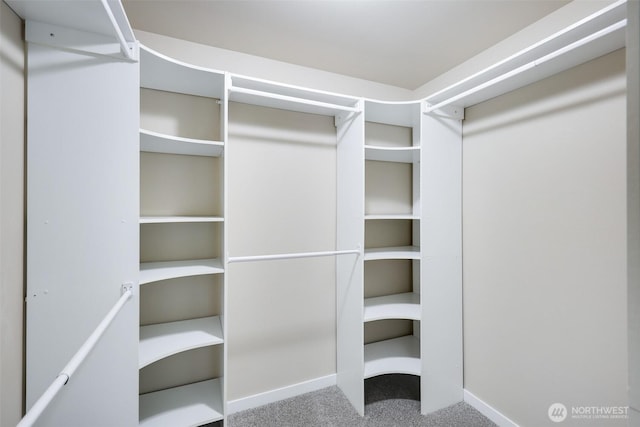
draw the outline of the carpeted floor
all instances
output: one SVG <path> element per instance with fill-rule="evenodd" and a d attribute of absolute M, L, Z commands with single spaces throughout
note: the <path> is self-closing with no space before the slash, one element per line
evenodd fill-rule
<path fill-rule="evenodd" d="M 253 409 L 233 414 L 228 417 L 228 427 L 234 427 L 419 427 L 492 427 L 496 425 L 473 408 L 462 402 L 425 416 L 420 415 L 419 386 L 419 377 L 407 375 L 383 375 L 365 381 L 365 417 L 360 417 L 339 389 L 335 386 L 331 387 Z"/>

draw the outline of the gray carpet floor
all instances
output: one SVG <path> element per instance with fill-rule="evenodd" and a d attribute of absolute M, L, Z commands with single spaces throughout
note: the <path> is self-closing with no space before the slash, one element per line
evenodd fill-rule
<path fill-rule="evenodd" d="M 228 427 L 385 427 L 492 427 L 496 425 L 473 408 L 463 402 L 424 416 L 420 414 L 419 387 L 419 377 L 407 375 L 383 375 L 365 381 L 365 417 L 360 417 L 337 386 L 334 386 L 249 410 L 233 414 L 228 417 Z"/>

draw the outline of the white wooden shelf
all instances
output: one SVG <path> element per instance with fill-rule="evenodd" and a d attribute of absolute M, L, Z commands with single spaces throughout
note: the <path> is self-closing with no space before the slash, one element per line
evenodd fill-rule
<path fill-rule="evenodd" d="M 148 262 L 140 264 L 139 284 L 143 284 L 175 278 L 211 274 L 219 274 L 225 272 L 221 260 L 217 258 L 211 259 L 190 260 L 180 261 Z"/>
<path fill-rule="evenodd" d="M 365 102 L 365 120 L 369 122 L 374 122 L 398 126 L 411 127 L 417 126 L 420 122 L 421 105 L 421 101 L 397 102 L 387 102 L 367 99 Z"/>
<path fill-rule="evenodd" d="M 400 319 L 421 320 L 420 299 L 420 295 L 413 292 L 408 293 L 394 294 L 380 297 L 366 298 L 364 301 L 364 322 L 388 319 Z"/>
<path fill-rule="evenodd" d="M 223 338 L 221 322 L 219 316 L 209 317 L 144 326 L 140 328 L 139 363 L 140 369 L 154 362 L 177 353 L 197 348 L 215 345 L 223 343 Z"/>
<path fill-rule="evenodd" d="M 273 108 L 321 115 L 334 116 L 346 112 L 361 112 L 357 98 L 321 91 L 241 76 L 231 75 L 232 84 L 229 90 L 229 100 L 237 102 Z"/>
<path fill-rule="evenodd" d="M 365 220 L 419 220 L 420 216 L 412 214 L 365 214 Z"/>
<path fill-rule="evenodd" d="M 144 216 L 139 219 L 140 224 L 149 224 L 172 223 L 209 223 L 224 222 L 224 218 L 215 216 Z"/>
<path fill-rule="evenodd" d="M 217 421 L 223 419 L 222 381 L 218 378 L 173 388 L 142 395 L 139 398 L 139 427 L 186 427 L 197 426 Z"/>
<path fill-rule="evenodd" d="M 406 336 L 364 345 L 364 379 L 385 374 L 406 374 L 421 375 L 420 350 L 419 338 L 412 336 Z"/>
<path fill-rule="evenodd" d="M 140 86 L 146 88 L 220 99 L 224 98 L 224 91 L 225 73 L 218 71 L 178 61 L 155 51 L 143 45 L 140 45 Z"/>
<path fill-rule="evenodd" d="M 149 152 L 186 155 L 216 157 L 220 157 L 224 151 L 224 143 L 219 141 L 196 139 L 168 135 L 145 129 L 140 129 L 140 150 L 144 152 Z"/>
<path fill-rule="evenodd" d="M 394 162 L 407 163 L 415 163 L 420 161 L 420 146 L 394 147 L 365 145 L 365 159 L 370 160 Z"/>
<path fill-rule="evenodd" d="M 402 246 L 400 247 L 386 247 L 365 249 L 365 253 L 364 260 L 398 259 L 420 259 L 420 248 L 416 246 Z"/>

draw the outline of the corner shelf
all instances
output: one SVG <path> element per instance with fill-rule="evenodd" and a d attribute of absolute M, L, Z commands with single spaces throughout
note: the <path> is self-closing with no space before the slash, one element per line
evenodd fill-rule
<path fill-rule="evenodd" d="M 393 373 L 421 375 L 420 347 L 419 338 L 412 336 L 406 336 L 387 340 L 364 345 L 364 379 L 380 375 Z"/>
<path fill-rule="evenodd" d="M 154 362 L 177 353 L 197 348 L 224 343 L 221 323 L 219 315 L 210 317 L 144 326 L 140 328 L 139 363 L 140 369 Z"/>
<path fill-rule="evenodd" d="M 391 247 L 373 248 L 365 249 L 365 253 L 364 260 L 366 261 L 370 260 L 393 259 L 420 259 L 420 248 L 416 246 L 402 246 L 398 247 Z"/>
<path fill-rule="evenodd" d="M 140 129 L 140 151 L 170 154 L 191 155 L 196 156 L 219 157 L 224 153 L 224 143 L 220 141 L 206 140 L 182 137 L 165 134 L 146 129 Z"/>
<path fill-rule="evenodd" d="M 176 60 L 153 50 L 144 45 L 140 45 L 140 86 L 144 88 L 222 99 L 224 95 L 225 73 L 190 64 Z"/>
<path fill-rule="evenodd" d="M 200 382 L 141 395 L 139 399 L 139 427 L 163 427 L 167 426 L 184 427 L 196 426 L 221 420 L 223 419 L 222 383 L 219 378 Z"/>
<path fill-rule="evenodd" d="M 219 274 L 224 272 L 222 261 L 217 257 L 212 259 L 189 260 L 181 261 L 150 262 L 140 263 L 140 274 L 139 281 L 140 285 L 153 282 L 175 278 L 209 274 Z"/>
<path fill-rule="evenodd" d="M 364 322 L 388 319 L 400 319 L 421 320 L 420 303 L 420 294 L 413 292 L 406 292 L 408 293 L 395 294 L 379 297 L 365 298 L 364 303 Z"/>
<path fill-rule="evenodd" d="M 383 161 L 405 163 L 415 163 L 420 161 L 420 146 L 396 147 L 365 145 L 365 159 L 368 160 Z"/>

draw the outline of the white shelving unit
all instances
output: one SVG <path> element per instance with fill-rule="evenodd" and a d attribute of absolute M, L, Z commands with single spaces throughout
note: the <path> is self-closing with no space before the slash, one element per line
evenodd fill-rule
<path fill-rule="evenodd" d="M 364 378 L 370 378 L 378 375 L 391 374 L 402 374 L 421 375 L 420 344 L 419 338 L 412 336 L 405 336 L 365 345 L 364 356 Z"/>
<path fill-rule="evenodd" d="M 216 421 L 224 418 L 222 382 L 218 379 L 213 379 L 175 388 L 150 393 L 140 396 L 139 408 L 140 426 L 147 427 L 159 427 L 184 425 L 189 426 L 196 426 Z"/>
<path fill-rule="evenodd" d="M 226 131 L 226 74 L 177 61 L 143 46 L 141 50 L 141 87 L 146 90 L 175 93 L 182 102 L 190 102 L 190 96 L 211 98 L 214 103 L 220 105 L 220 115 L 206 120 L 220 120 L 220 134 L 206 139 L 174 134 L 147 128 L 140 129 L 140 155 L 163 156 L 162 171 L 169 167 L 168 173 L 180 173 L 170 171 L 173 160 L 184 165 L 196 158 L 217 158 L 216 163 L 206 163 L 206 167 L 222 168 L 217 174 L 221 181 L 208 183 L 209 188 L 199 183 L 198 191 L 220 194 L 218 203 L 213 203 L 215 211 L 193 213 L 172 203 L 166 208 L 160 207 L 163 197 L 149 216 L 142 202 L 140 225 L 148 227 L 170 227 L 171 233 L 188 232 L 189 227 L 214 227 L 219 241 L 213 258 L 162 260 L 146 260 L 140 264 L 140 284 L 149 289 L 157 282 L 168 280 L 182 281 L 189 277 L 209 275 L 222 277 L 222 293 L 221 312 L 211 316 L 144 325 L 140 327 L 139 365 L 141 369 L 172 356 L 205 347 L 220 347 L 223 355 L 218 377 L 196 382 L 185 380 L 183 384 L 141 394 L 139 400 L 140 426 L 195 426 L 225 419 L 225 390 L 224 375 L 226 362 L 224 311 L 226 296 L 224 254 L 225 231 L 224 166 Z M 191 191 L 197 199 L 205 195 L 189 188 L 173 190 L 187 195 Z M 140 235 L 142 239 L 158 230 L 151 229 Z M 189 237 L 178 239 L 184 244 L 189 244 Z M 175 238 L 166 243 L 171 245 Z"/>
<path fill-rule="evenodd" d="M 142 368 L 161 359 L 180 352 L 202 347 L 220 344 L 224 343 L 221 324 L 219 315 L 212 317 L 179 321 L 140 327 L 139 367 Z"/>

